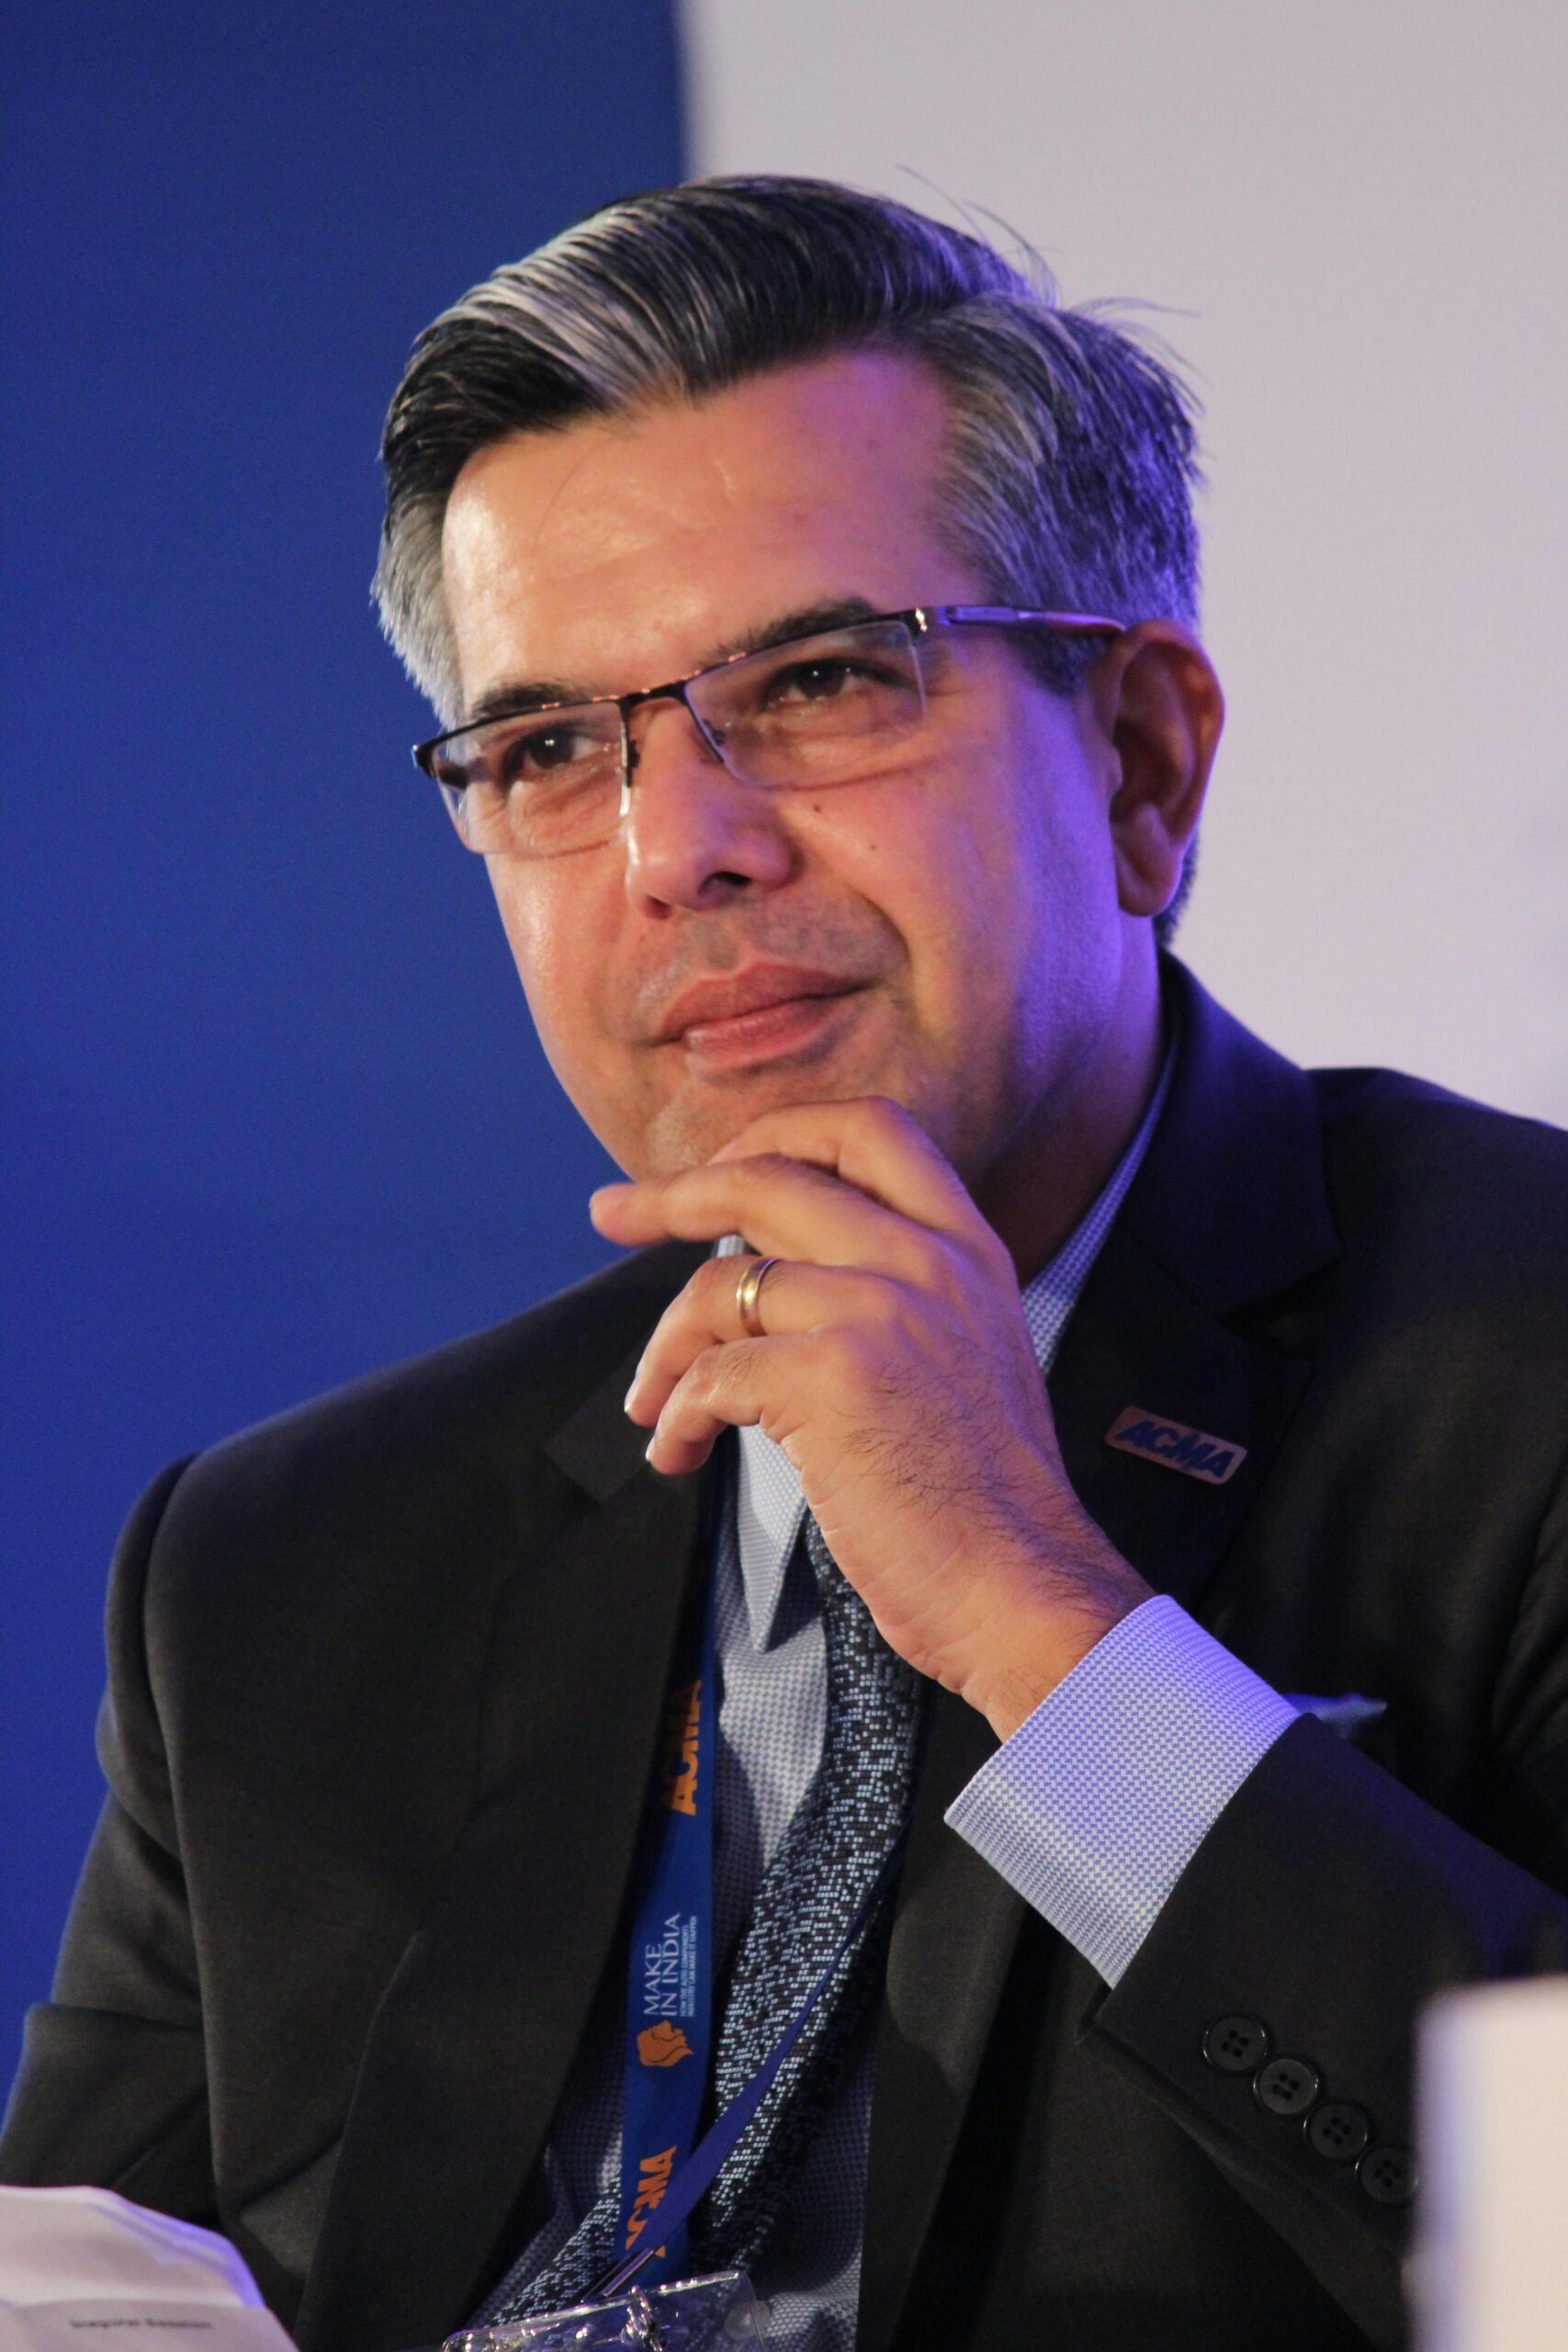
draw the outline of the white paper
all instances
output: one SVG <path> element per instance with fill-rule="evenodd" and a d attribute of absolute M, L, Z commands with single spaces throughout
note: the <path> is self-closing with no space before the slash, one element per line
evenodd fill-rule
<path fill-rule="evenodd" d="M 147 2352 L 291 2352 L 290 2339 L 264 2304 L 246 2266 L 231 2244 L 216 2233 L 131 2204 L 112 2192 L 92 2188 L 38 2189 L 0 2188 L 0 2352 L 90 2352 L 111 2344 Z"/>
<path fill-rule="evenodd" d="M 130 2352 L 293 2352 L 291 2340 L 275 2316 L 265 2309 L 229 2302 L 159 2301 L 139 2297 L 105 2297 L 36 2303 L 0 2311 L 0 2352 L 95 2352 L 95 2347 L 118 2346 Z"/>
<path fill-rule="evenodd" d="M 1429 2007 L 1421 2026 L 1417 2142 L 1424 2171 L 1410 2286 L 1422 2352 L 1562 2352 L 1568 2336 L 1568 1978 L 1557 1977 L 1471 1988 L 1444 1996 Z"/>

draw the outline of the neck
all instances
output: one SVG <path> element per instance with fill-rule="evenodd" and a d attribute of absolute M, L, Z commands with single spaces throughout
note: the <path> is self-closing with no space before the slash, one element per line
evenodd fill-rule
<path fill-rule="evenodd" d="M 977 1206 L 1010 1249 L 1021 1286 L 1035 1277 L 1067 1240 L 1106 1185 L 1136 1129 L 1161 1072 L 1167 1044 L 1167 1025 L 1160 999 L 1157 962 L 1152 951 L 1128 959 L 1111 1021 L 1090 1056 L 1030 1113 L 973 1187 Z"/>

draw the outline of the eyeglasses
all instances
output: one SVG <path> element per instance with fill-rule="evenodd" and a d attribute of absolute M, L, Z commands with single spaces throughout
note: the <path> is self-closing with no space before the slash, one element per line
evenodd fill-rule
<path fill-rule="evenodd" d="M 494 715 L 414 746 L 414 762 L 438 784 L 462 842 L 477 854 L 542 859 L 600 844 L 611 838 L 627 810 L 640 749 L 630 732 L 630 714 L 643 705 L 673 700 L 684 707 L 708 750 L 736 781 L 765 792 L 815 790 L 867 778 L 896 763 L 926 721 L 928 671 L 945 633 L 977 628 L 1017 630 L 1070 638 L 1119 635 L 1123 624 L 1102 616 L 987 605 L 943 605 L 877 616 L 734 656 L 665 684 L 578 703 L 547 703 Z"/>

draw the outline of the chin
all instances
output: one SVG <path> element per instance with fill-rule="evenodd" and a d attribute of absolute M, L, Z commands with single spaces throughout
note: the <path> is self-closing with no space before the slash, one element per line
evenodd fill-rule
<path fill-rule="evenodd" d="M 657 1110 L 635 1137 L 624 1137 L 625 1149 L 608 1144 L 617 1159 L 638 1177 L 665 1177 L 705 1164 L 758 1118 L 796 1105 L 852 1099 L 862 1094 L 890 1091 L 886 1087 L 845 1079 L 836 1081 L 819 1068 L 734 1073 L 726 1084 L 684 1091 Z"/>

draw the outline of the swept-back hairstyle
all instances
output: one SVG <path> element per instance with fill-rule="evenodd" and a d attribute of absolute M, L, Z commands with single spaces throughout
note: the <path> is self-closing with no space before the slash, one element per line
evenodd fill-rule
<path fill-rule="evenodd" d="M 452 639 L 442 594 L 441 537 L 447 499 L 466 459 L 496 440 L 669 400 L 699 399 L 772 368 L 846 351 L 882 350 L 921 361 L 943 385 L 950 416 L 939 526 L 998 602 L 1195 622 L 1198 593 L 1194 400 L 1173 368 L 1102 310 L 1061 308 L 1048 270 L 1031 254 L 1018 265 L 987 243 L 888 199 L 817 179 L 759 176 L 710 179 L 637 196 L 607 207 L 476 287 L 418 337 L 387 418 L 382 447 L 388 501 L 375 591 L 387 636 L 446 725 L 461 715 Z M 1043 640 L 1037 659 L 1045 684 L 1073 692 L 1096 649 Z"/>

